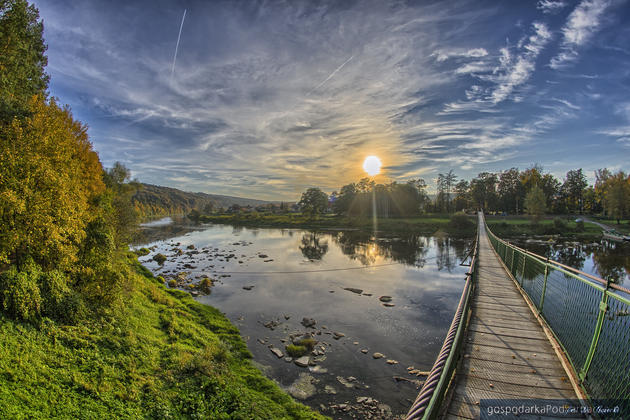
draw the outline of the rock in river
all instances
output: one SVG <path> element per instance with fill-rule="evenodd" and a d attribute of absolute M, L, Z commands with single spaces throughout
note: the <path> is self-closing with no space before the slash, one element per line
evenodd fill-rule
<path fill-rule="evenodd" d="M 380 296 L 379 299 L 381 302 L 390 302 L 392 301 L 392 297 L 390 296 Z"/>
<path fill-rule="evenodd" d="M 308 356 L 303 356 L 294 360 L 294 363 L 299 366 L 302 367 L 308 367 L 310 361 L 310 357 Z"/>
<path fill-rule="evenodd" d="M 346 287 L 344 290 L 352 292 L 357 294 L 361 294 L 363 291 L 362 289 Z"/>
<path fill-rule="evenodd" d="M 316 389 L 314 383 L 319 382 L 314 377 L 307 373 L 302 372 L 297 380 L 288 387 L 288 393 L 297 399 L 304 400 L 312 396 L 316 393 Z"/>
<path fill-rule="evenodd" d="M 375 352 L 373 355 L 374 360 L 375 359 L 379 359 L 384 357 L 384 354 L 383 354 L 379 352 Z"/>
<path fill-rule="evenodd" d="M 338 340 L 339 339 L 346 336 L 344 335 L 346 334 L 339 332 L 334 332 L 333 334 L 333 338 Z"/>
<path fill-rule="evenodd" d="M 304 317 L 302 321 L 301 322 L 302 325 L 307 328 L 314 328 L 316 322 L 314 319 L 310 318 Z"/>
<path fill-rule="evenodd" d="M 279 358 L 285 357 L 284 356 L 283 352 L 279 349 L 274 347 L 270 347 L 270 351 Z"/>

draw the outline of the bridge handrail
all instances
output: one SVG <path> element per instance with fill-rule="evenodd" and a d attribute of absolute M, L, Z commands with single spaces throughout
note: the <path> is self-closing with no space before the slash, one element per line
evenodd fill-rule
<path fill-rule="evenodd" d="M 626 414 L 630 408 L 630 290 L 622 286 L 562 264 L 516 246 L 496 236 L 484 222 L 490 242 L 501 260 L 534 305 L 562 348 L 575 373 L 582 388 L 591 400 L 625 400 L 622 404 Z"/>
<path fill-rule="evenodd" d="M 479 238 L 479 225 L 477 231 L 469 270 L 466 275 L 466 282 L 451 324 L 439 354 L 432 368 L 419 393 L 407 414 L 406 420 L 436 418 L 449 384 L 458 359 L 458 355 L 460 351 L 465 328 L 472 288 L 475 281 Z"/>

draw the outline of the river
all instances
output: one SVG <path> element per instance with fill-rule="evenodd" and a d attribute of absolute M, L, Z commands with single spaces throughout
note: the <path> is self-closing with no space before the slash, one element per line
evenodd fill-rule
<path fill-rule="evenodd" d="M 150 247 L 152 252 L 139 260 L 155 274 L 166 278 L 179 276 L 197 282 L 204 274 L 216 280 L 210 294 L 197 296 L 196 300 L 220 309 L 239 329 L 260 368 L 298 399 L 334 418 L 368 417 L 391 418 L 404 414 L 417 394 L 419 385 L 424 377 L 409 373 L 410 369 L 425 371 L 430 369 L 439 350 L 461 293 L 467 268 L 460 265 L 472 241 L 445 237 L 406 236 L 382 237 L 351 230 L 318 232 L 295 229 L 253 229 L 219 225 L 193 226 L 182 220 L 165 219 L 144 226 L 135 247 Z M 318 342 L 310 359 L 314 366 L 302 367 L 286 358 L 285 345 L 307 332 Z M 162 267 L 151 259 L 158 252 L 168 257 Z M 269 345 L 285 354 L 280 358 L 271 351 Z M 384 357 L 376 359 L 374 353 L 381 353 Z"/>

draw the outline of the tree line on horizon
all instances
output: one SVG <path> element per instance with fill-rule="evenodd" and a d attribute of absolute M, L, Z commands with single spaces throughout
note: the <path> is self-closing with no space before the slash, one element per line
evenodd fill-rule
<path fill-rule="evenodd" d="M 481 172 L 472 180 L 458 179 L 453 170 L 438 175 L 436 182 L 436 196 L 432 201 L 426 191 L 428 185 L 422 178 L 401 183 L 395 182 L 380 184 L 369 178 L 363 178 L 358 182 L 345 185 L 328 195 L 315 186 L 303 193 L 299 203 L 303 212 L 313 215 L 331 211 L 339 215 L 367 217 L 376 212 L 377 217 L 406 217 L 427 213 L 450 213 L 482 209 L 487 212 L 517 215 L 529 214 L 536 220 L 544 214 L 593 214 L 602 215 L 618 220 L 627 217 L 630 211 L 630 175 L 621 170 L 614 173 L 606 168 L 595 171 L 596 183 L 590 186 L 582 169 L 569 170 L 562 182 L 537 164 L 525 170 L 513 168 L 499 172 Z"/>

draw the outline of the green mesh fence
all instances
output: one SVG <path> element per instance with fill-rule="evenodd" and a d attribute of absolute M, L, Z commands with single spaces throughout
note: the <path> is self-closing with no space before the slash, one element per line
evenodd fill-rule
<path fill-rule="evenodd" d="M 611 399 L 626 400 L 622 404 L 625 413 L 630 411 L 630 295 L 627 290 L 600 279 L 594 279 L 585 274 L 512 245 L 498 238 L 488 230 L 490 242 L 508 269 L 539 311 L 561 345 L 579 378 L 584 389 L 591 400 Z"/>

